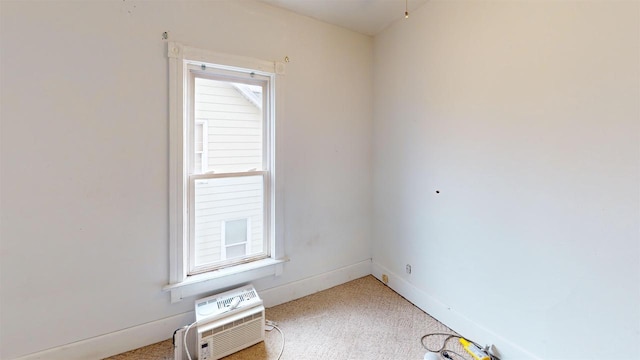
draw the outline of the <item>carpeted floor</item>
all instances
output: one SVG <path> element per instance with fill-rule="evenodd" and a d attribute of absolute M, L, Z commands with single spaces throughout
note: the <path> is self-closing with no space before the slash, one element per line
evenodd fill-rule
<path fill-rule="evenodd" d="M 276 322 L 283 331 L 286 339 L 282 360 L 316 360 L 321 359 L 340 360 L 344 359 L 367 360 L 423 359 L 426 350 L 421 345 L 420 338 L 427 333 L 444 332 L 453 333 L 450 329 L 416 307 L 372 276 L 367 276 L 309 296 L 267 309 L 265 318 Z M 282 343 L 281 336 L 275 329 L 266 333 L 264 342 L 229 356 L 224 360 L 276 360 Z M 165 341 L 108 358 L 108 360 L 173 360 L 173 348 L 171 339 Z M 448 348 L 471 359 L 456 341 L 450 341 Z M 426 341 L 429 348 L 440 348 L 443 338 L 434 337 Z"/>

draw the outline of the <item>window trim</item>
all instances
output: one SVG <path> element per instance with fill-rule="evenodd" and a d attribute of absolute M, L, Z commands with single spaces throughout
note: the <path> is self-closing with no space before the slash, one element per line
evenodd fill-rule
<path fill-rule="evenodd" d="M 281 109 L 285 69 L 284 63 L 259 60 L 246 57 L 223 54 L 188 46 L 170 41 L 167 49 L 169 61 L 169 241 L 169 284 L 162 289 L 171 292 L 171 301 L 176 302 L 185 297 L 237 285 L 263 277 L 281 274 L 284 262 L 289 261 L 284 252 L 283 219 L 283 180 L 281 168 L 283 161 L 282 151 L 275 129 L 281 134 L 284 122 L 281 113 L 276 114 L 277 109 Z M 243 68 L 274 75 L 274 80 L 270 84 L 272 94 L 277 94 L 275 106 L 269 109 L 272 121 L 268 138 L 273 141 L 271 154 L 270 193 L 269 198 L 274 199 L 267 204 L 271 216 L 269 232 L 271 239 L 269 258 L 196 275 L 188 276 L 188 241 L 184 241 L 188 227 L 183 225 L 189 221 L 185 216 L 189 189 L 187 164 L 184 160 L 184 146 L 188 128 L 184 119 L 185 107 L 189 98 L 187 92 L 188 64 L 209 63 L 231 68 Z"/>

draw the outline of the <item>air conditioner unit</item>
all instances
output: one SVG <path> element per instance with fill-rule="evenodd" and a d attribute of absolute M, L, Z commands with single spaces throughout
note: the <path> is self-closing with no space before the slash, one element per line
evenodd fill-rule
<path fill-rule="evenodd" d="M 264 340 L 265 321 L 263 301 L 259 297 L 252 285 L 247 285 L 236 289 L 197 300 L 195 304 L 196 322 L 195 328 L 190 329 L 187 338 L 187 346 L 192 359 L 207 360 L 216 360 L 253 345 Z M 187 326 L 174 332 L 174 360 L 188 360 L 183 344 L 184 334 Z"/>

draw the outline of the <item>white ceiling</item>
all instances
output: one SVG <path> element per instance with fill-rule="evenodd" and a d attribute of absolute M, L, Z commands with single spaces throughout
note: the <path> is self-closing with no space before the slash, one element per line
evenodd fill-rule
<path fill-rule="evenodd" d="M 393 22 L 404 17 L 405 7 L 405 0 L 258 0 L 268 4 L 279 7 L 329 23 L 348 28 L 361 33 L 369 35 L 374 35 L 383 30 Z M 429 0 L 408 0 L 409 13 L 427 2 Z"/>

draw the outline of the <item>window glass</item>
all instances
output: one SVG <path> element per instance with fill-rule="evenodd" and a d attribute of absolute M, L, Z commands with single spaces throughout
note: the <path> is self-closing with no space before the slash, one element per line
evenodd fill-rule
<path fill-rule="evenodd" d="M 263 87 L 261 86 L 197 77 L 195 81 L 195 121 L 205 121 L 209 124 L 207 130 L 208 140 L 207 167 L 204 172 L 238 172 L 250 170 L 262 170 L 264 153 L 263 142 L 263 120 L 262 97 Z M 196 141 L 202 138 L 196 135 Z M 198 147 L 194 147 L 197 154 Z"/>

